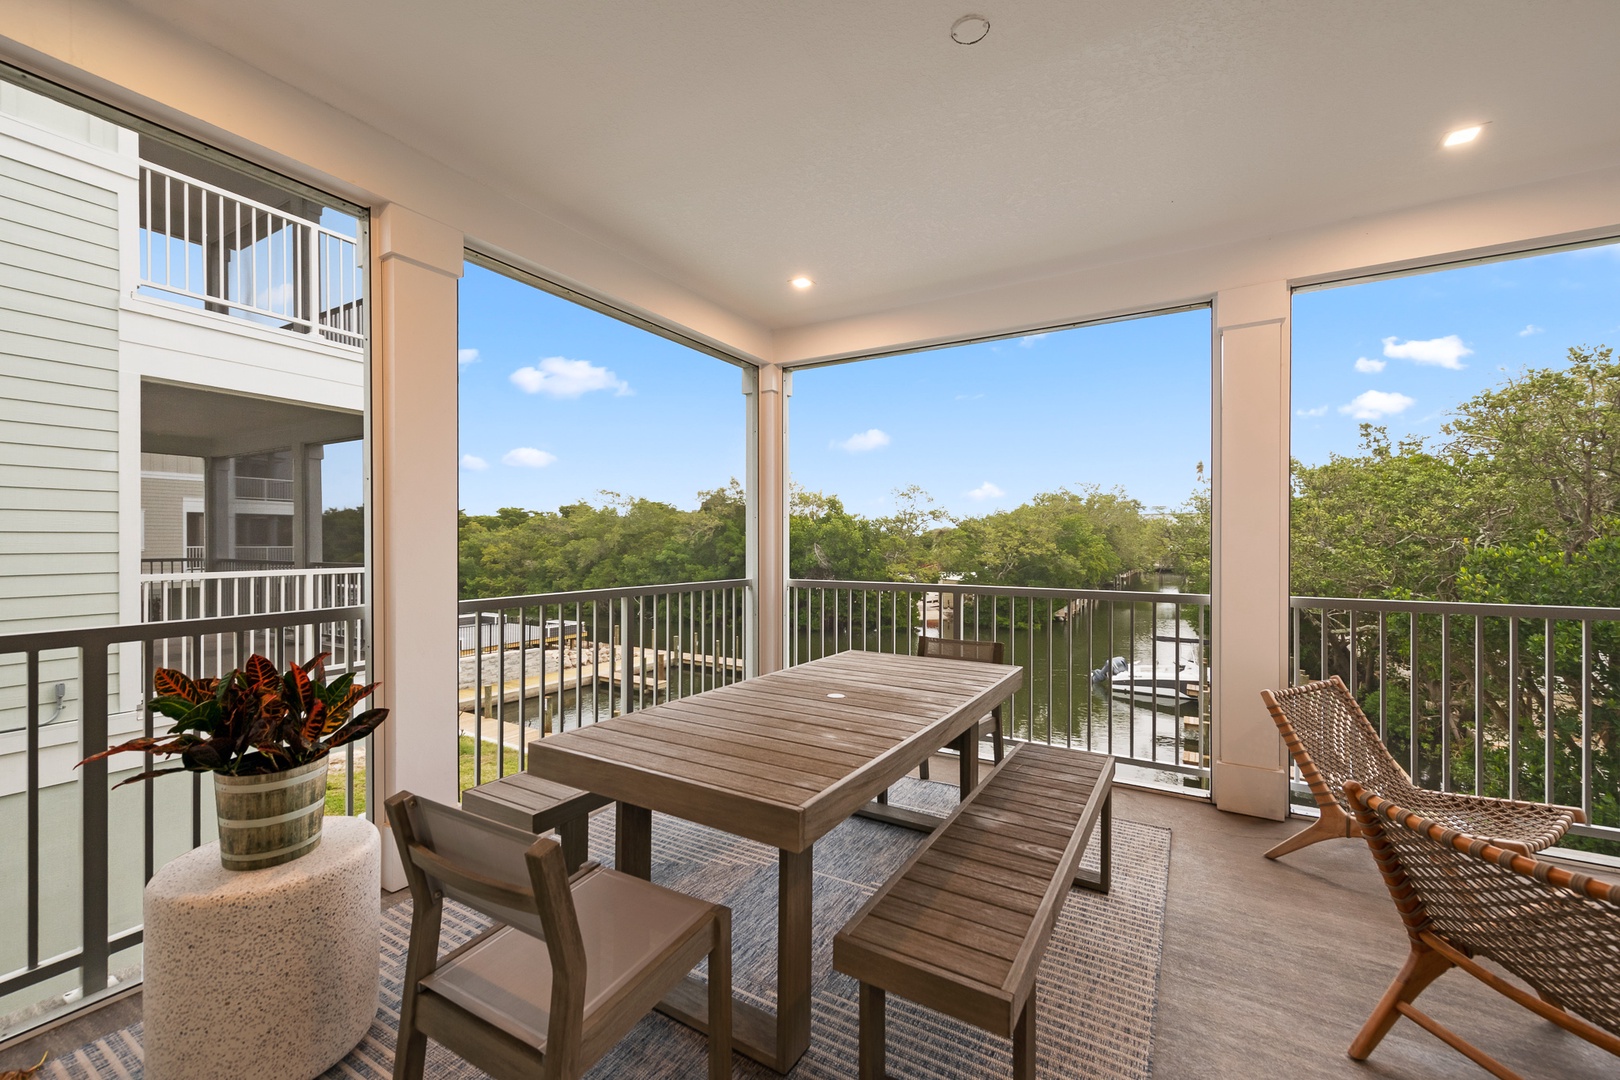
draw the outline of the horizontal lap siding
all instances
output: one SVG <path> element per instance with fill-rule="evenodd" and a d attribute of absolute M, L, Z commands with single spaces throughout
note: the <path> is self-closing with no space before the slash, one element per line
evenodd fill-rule
<path fill-rule="evenodd" d="M 0 632 L 114 622 L 118 612 L 118 241 L 117 192 L 0 155 Z"/>

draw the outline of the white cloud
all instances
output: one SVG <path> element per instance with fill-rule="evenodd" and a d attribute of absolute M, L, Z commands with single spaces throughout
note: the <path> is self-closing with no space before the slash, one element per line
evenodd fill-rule
<path fill-rule="evenodd" d="M 851 453 L 867 452 L 890 445 L 891 437 L 881 429 L 873 428 L 863 432 L 857 433 L 844 440 L 832 444 L 834 448 L 842 449 Z"/>
<path fill-rule="evenodd" d="M 1525 328 L 1518 332 L 1518 336 L 1522 337 L 1526 337 L 1541 333 L 1543 333 L 1545 328 L 1532 324 L 1527 324 Z"/>
<path fill-rule="evenodd" d="M 1324 405 L 1312 408 L 1295 410 L 1300 417 L 1320 417 L 1326 415 L 1329 409 L 1328 405 Z"/>
<path fill-rule="evenodd" d="M 470 454 L 466 454 L 462 456 L 460 463 L 462 469 L 473 471 L 482 471 L 489 467 L 487 461 L 475 455 Z"/>
<path fill-rule="evenodd" d="M 477 362 L 480 358 L 479 350 L 475 348 L 463 348 L 458 350 L 457 356 L 458 360 L 458 366 Z"/>
<path fill-rule="evenodd" d="M 510 376 L 511 382 L 529 394 L 540 393 L 559 399 L 573 399 L 597 390 L 613 390 L 616 396 L 625 396 L 632 393 L 630 386 L 610 370 L 585 360 L 573 360 L 560 357 L 543 358 L 537 365 L 517 369 Z"/>
<path fill-rule="evenodd" d="M 992 482 L 986 480 L 983 484 L 967 493 L 968 497 L 977 501 L 999 498 L 1005 495 L 1004 491 Z"/>
<path fill-rule="evenodd" d="M 1338 411 L 1359 420 L 1378 420 L 1385 416 L 1397 414 L 1405 410 L 1415 403 L 1414 399 L 1400 393 L 1371 390 L 1359 395 L 1348 404 L 1340 406 Z"/>
<path fill-rule="evenodd" d="M 556 456 L 548 452 L 530 447 L 519 447 L 511 450 L 504 455 L 502 459 L 503 464 L 514 467 L 543 468 L 551 464 L 557 460 Z"/>
<path fill-rule="evenodd" d="M 959 394 L 955 395 L 955 400 L 959 401 L 972 400 L 978 400 L 983 398 L 985 394 L 981 393 L 971 394 Z"/>
<path fill-rule="evenodd" d="M 1022 337 L 1019 341 L 1020 346 L 1026 348 L 1032 347 L 1041 340 L 1049 336 L 1049 334 L 1043 332 Z"/>
<path fill-rule="evenodd" d="M 1473 355 L 1473 350 L 1464 345 L 1459 336 L 1454 334 L 1427 340 L 1410 340 L 1400 344 L 1394 336 L 1382 338 L 1384 357 L 1399 359 L 1407 359 L 1422 365 L 1434 365 L 1458 371 L 1465 367 L 1460 361 L 1463 356 Z"/>
<path fill-rule="evenodd" d="M 1360 357 L 1355 362 L 1354 367 L 1357 372 L 1370 374 L 1383 371 L 1387 365 L 1386 361 Z"/>

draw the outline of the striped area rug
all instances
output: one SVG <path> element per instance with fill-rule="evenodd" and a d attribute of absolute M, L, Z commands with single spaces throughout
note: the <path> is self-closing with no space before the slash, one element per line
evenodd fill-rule
<path fill-rule="evenodd" d="M 1038 1074 L 1044 1078 L 1149 1078 L 1171 840 L 1167 829 L 1115 820 L 1113 888 L 1108 896 L 1072 890 L 1040 971 Z M 816 843 L 814 872 L 815 951 L 812 1044 L 791 1075 L 796 1080 L 846 1080 L 855 1076 L 858 1018 L 856 983 L 831 969 L 831 938 L 870 894 L 913 853 L 923 838 L 916 832 L 853 818 Z M 654 881 L 732 907 L 734 916 L 734 990 L 741 997 L 774 1008 L 776 852 L 757 844 L 661 815 L 654 819 Z M 887 1069 L 896 1080 L 971 1080 L 1011 1074 L 1011 1043 L 890 997 Z M 706 1039 L 663 1016 L 651 1015 L 587 1075 L 604 1080 L 684 1080 L 706 1071 Z M 367 1038 L 325 1076 L 350 1080 L 384 1080 L 391 1077 L 403 962 L 408 940 L 409 904 L 382 913 L 382 1004 Z M 137 1023 L 48 1063 L 40 1076 L 71 1080 L 142 1077 L 140 1027 Z M 955 786 L 907 779 L 891 794 L 894 804 L 944 813 L 954 803 Z M 426 1075 L 437 1080 L 477 1080 L 485 1075 L 431 1043 Z M 448 904 L 442 948 L 453 948 L 485 926 L 477 914 Z M 612 811 L 592 818 L 592 856 L 611 866 L 613 846 Z M 737 1055 L 735 1076 L 770 1078 L 776 1074 Z M 1095 867 L 1096 843 L 1086 862 Z"/>

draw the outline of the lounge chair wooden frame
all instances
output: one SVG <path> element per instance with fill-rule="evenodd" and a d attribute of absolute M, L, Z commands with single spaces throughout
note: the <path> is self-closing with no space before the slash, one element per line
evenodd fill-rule
<path fill-rule="evenodd" d="M 1573 823 L 1587 820 L 1580 808 L 1419 789 L 1390 753 L 1353 696 L 1337 676 L 1276 692 L 1263 689 L 1260 695 L 1318 805 L 1320 816 L 1315 823 L 1264 853 L 1272 860 L 1320 841 L 1355 836 L 1354 809 L 1341 791 L 1347 781 L 1359 781 L 1417 811 L 1467 834 L 1486 838 L 1499 845 L 1526 854 L 1554 845 Z"/>
<path fill-rule="evenodd" d="M 1530 1011 L 1612 1054 L 1620 1055 L 1620 886 L 1567 870 L 1459 832 L 1406 809 L 1351 780 L 1343 788 L 1408 932 L 1411 948 L 1408 959 L 1347 1052 L 1355 1060 L 1365 1060 L 1403 1015 L 1503 1080 L 1519 1080 L 1519 1075 L 1416 1008 L 1412 1001 L 1439 976 L 1455 966 Z M 1479 965 L 1474 958 L 1484 955 L 1530 985 L 1532 994 Z"/>

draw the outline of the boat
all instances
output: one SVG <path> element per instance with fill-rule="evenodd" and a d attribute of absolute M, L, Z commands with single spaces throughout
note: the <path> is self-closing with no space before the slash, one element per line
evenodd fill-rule
<path fill-rule="evenodd" d="M 1107 664 L 1091 673 L 1091 682 L 1096 685 L 1106 683 L 1112 696 L 1147 702 L 1181 705 L 1197 703 L 1207 691 L 1207 673 L 1193 657 L 1182 656 L 1172 662 L 1168 657 L 1161 659 L 1156 666 L 1152 661 L 1131 661 L 1122 656 L 1115 656 Z"/>

